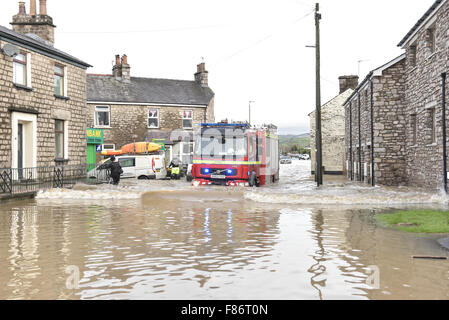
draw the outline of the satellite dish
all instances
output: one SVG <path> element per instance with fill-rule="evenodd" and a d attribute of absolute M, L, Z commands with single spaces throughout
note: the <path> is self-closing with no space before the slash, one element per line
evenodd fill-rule
<path fill-rule="evenodd" d="M 12 57 L 13 57 L 19 54 L 20 52 L 19 48 L 13 45 L 9 44 L 5 44 L 2 49 L 5 55 Z"/>

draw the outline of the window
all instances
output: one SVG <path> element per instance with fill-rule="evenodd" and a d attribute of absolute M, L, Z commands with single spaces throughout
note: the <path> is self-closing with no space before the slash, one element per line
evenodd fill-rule
<path fill-rule="evenodd" d="M 413 145 L 417 145 L 417 116 L 418 115 L 414 114 L 412 115 L 411 116 L 411 121 L 412 139 L 412 143 Z"/>
<path fill-rule="evenodd" d="M 189 110 L 185 110 L 184 112 L 183 110 L 183 121 L 182 119 L 183 123 L 182 124 L 184 129 L 192 129 L 193 127 L 193 111 Z"/>
<path fill-rule="evenodd" d="M 431 144 L 436 143 L 436 115 L 435 108 L 431 108 L 433 109 L 430 109 L 430 119 L 431 137 Z"/>
<path fill-rule="evenodd" d="M 122 168 L 126 168 L 135 167 L 135 158 L 123 158 L 118 160 Z"/>
<path fill-rule="evenodd" d="M 183 164 L 187 164 L 192 163 L 193 160 L 192 155 L 193 157 L 194 146 L 193 142 L 188 142 L 190 143 L 182 143 L 181 149 L 181 153 L 180 155 L 181 161 Z"/>
<path fill-rule="evenodd" d="M 415 67 L 417 62 L 417 49 L 416 44 L 414 44 L 409 47 L 409 62 L 411 67 Z"/>
<path fill-rule="evenodd" d="M 151 109 L 153 110 L 149 110 L 148 115 L 148 128 L 159 128 L 159 110 L 155 109 Z"/>
<path fill-rule="evenodd" d="M 64 159 L 64 151 L 65 147 L 64 143 L 65 139 L 65 134 L 64 121 L 60 120 L 55 120 L 55 158 L 58 159 Z"/>
<path fill-rule="evenodd" d="M 115 150 L 115 144 L 103 144 L 102 149 L 103 150 Z"/>
<path fill-rule="evenodd" d="M 110 125 L 110 107 L 108 106 L 96 106 L 95 109 L 95 126 L 100 127 L 109 127 Z"/>
<path fill-rule="evenodd" d="M 436 51 L 436 29 L 434 25 L 433 27 L 429 28 L 428 31 L 428 40 L 429 44 L 430 52 L 433 53 Z"/>
<path fill-rule="evenodd" d="M 27 58 L 25 54 L 20 53 L 14 57 L 13 64 L 13 77 L 14 83 L 19 85 L 26 86 L 27 86 Z"/>
<path fill-rule="evenodd" d="M 55 91 L 55 95 L 58 96 L 63 97 L 65 92 L 64 83 L 64 67 L 57 65 L 55 65 L 54 68 L 54 73 Z"/>

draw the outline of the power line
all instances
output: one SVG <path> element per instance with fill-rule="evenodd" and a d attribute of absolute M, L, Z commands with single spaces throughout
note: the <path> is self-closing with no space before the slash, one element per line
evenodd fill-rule
<path fill-rule="evenodd" d="M 274 33 L 269 34 L 247 46 L 240 49 L 216 62 L 215 64 L 217 64 L 221 62 L 229 60 L 242 53 L 260 44 L 273 37 L 278 32 L 274 32 Z M 315 9 L 312 11 L 288 24 L 288 25 L 295 24 L 305 19 L 315 12 Z"/>
<path fill-rule="evenodd" d="M 58 32 L 61 34 L 81 34 L 85 35 L 94 34 L 124 34 L 141 33 L 145 33 L 168 32 L 180 31 L 191 30 L 200 30 L 205 29 L 218 28 L 222 27 L 229 26 L 229 24 L 222 24 L 220 25 L 199 26 L 189 27 L 167 28 L 147 30 L 136 30 L 114 31 L 76 31 Z"/>

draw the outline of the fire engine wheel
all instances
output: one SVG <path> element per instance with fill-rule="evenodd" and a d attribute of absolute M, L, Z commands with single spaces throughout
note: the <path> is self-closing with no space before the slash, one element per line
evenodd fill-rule
<path fill-rule="evenodd" d="M 252 187 L 256 186 L 257 182 L 256 172 L 253 171 L 250 177 L 249 182 L 249 186 Z"/>

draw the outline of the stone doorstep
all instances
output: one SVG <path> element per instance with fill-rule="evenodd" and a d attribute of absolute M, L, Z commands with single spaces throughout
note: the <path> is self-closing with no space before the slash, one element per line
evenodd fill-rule
<path fill-rule="evenodd" d="M 25 192 L 27 193 L 13 194 L 0 194 L 0 202 L 9 201 L 15 201 L 27 199 L 34 199 L 37 194 L 37 192 Z"/>

